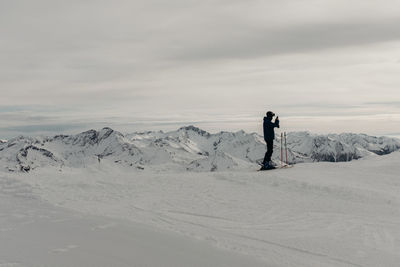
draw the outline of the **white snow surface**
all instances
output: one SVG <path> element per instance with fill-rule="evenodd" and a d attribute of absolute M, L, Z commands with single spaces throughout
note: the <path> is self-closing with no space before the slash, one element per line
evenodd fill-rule
<path fill-rule="evenodd" d="M 161 169 L 134 170 L 131 166 L 107 161 L 95 164 L 76 162 L 80 167 L 64 165 L 62 169 L 49 167 L 36 168 L 27 173 L 6 171 L 0 172 L 0 266 L 297 266 L 336 266 L 400 266 L 400 151 L 382 156 L 372 156 L 349 162 L 325 162 L 296 164 L 294 168 L 257 172 L 257 166 L 251 164 L 248 169 L 213 172 L 197 172 L 175 169 L 166 172 Z M 206 148 L 187 140 L 184 150 L 204 153 Z M 139 148 L 148 146 L 152 141 L 147 137 L 140 141 L 136 136 L 132 142 Z M 231 154 L 225 158 L 227 165 L 235 157 Z M 120 148 L 111 145 L 110 152 Z M 207 162 L 200 166 L 210 167 Z M 177 144 L 171 141 L 168 147 Z M 61 143 L 52 143 L 54 148 Z"/>

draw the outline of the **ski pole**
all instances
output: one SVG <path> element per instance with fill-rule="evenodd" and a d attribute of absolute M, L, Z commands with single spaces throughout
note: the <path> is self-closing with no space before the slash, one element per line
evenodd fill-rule
<path fill-rule="evenodd" d="M 281 133 L 281 166 L 283 166 L 283 133 Z"/>
<path fill-rule="evenodd" d="M 284 137 L 285 141 L 284 139 L 285 145 L 285 149 L 286 161 L 286 165 L 288 165 L 288 161 L 287 150 L 287 137 L 286 139 L 287 136 L 285 131 L 284 133 Z"/>

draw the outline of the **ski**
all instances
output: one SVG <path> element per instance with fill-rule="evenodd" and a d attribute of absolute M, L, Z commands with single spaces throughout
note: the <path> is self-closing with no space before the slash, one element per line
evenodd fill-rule
<path fill-rule="evenodd" d="M 260 171 L 271 170 L 278 169 L 282 169 L 291 168 L 295 165 L 291 164 L 281 164 L 283 165 L 278 165 L 274 166 L 264 169 L 262 168 L 257 171 Z M 264 167 L 263 162 L 262 164 L 262 159 L 258 160 L 255 162 L 262 167 Z"/>
<path fill-rule="evenodd" d="M 295 165 L 284 165 L 282 166 L 272 167 L 264 169 L 262 168 L 257 171 L 267 171 L 271 170 L 286 169 L 291 168 Z"/>

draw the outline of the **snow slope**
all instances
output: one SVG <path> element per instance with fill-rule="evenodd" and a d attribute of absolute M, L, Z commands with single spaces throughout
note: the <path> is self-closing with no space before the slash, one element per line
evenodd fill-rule
<path fill-rule="evenodd" d="M 219 171 L 253 169 L 257 161 L 263 158 L 265 151 L 265 144 L 262 137 L 254 133 L 250 134 L 243 131 L 235 132 L 223 132 L 211 134 L 193 126 L 187 126 L 171 132 L 147 132 L 124 135 L 109 128 L 104 128 L 98 131 L 91 130 L 75 135 L 59 135 L 52 137 L 18 137 L 0 144 L 0 166 L 3 170 L 28 172 L 34 169 L 52 167 L 60 170 L 67 167 L 82 168 L 112 163 L 118 166 L 130 167 L 132 171 L 140 171 L 144 169 L 149 169 L 161 171 Z M 350 160 L 372 155 L 384 155 L 400 149 L 400 140 L 386 137 L 374 137 L 361 134 L 316 135 L 305 132 L 294 132 L 288 134 L 287 142 L 288 150 L 288 162 L 293 163 L 323 161 L 337 162 Z M 280 156 L 280 138 L 275 140 L 273 160 L 279 164 Z"/>
<path fill-rule="evenodd" d="M 264 266 L 261 261 L 232 252 L 215 248 L 204 242 L 189 239 L 167 231 L 161 231 L 144 225 L 117 219 L 90 215 L 67 210 L 44 203 L 31 194 L 29 186 L 19 183 L 15 180 L 0 177 L 0 266 L 24 267 L 53 266 L 67 267 L 76 266 L 92 266 L 103 267 L 114 266 L 118 267 L 145 266 L 239 266 Z"/>
<path fill-rule="evenodd" d="M 1 191 L 4 195 L 11 191 L 14 197 L 41 199 L 58 210 L 65 208 L 90 220 L 95 216 L 104 216 L 114 220 L 144 224 L 155 229 L 163 235 L 172 231 L 188 238 L 199 240 L 215 247 L 242 254 L 255 260 L 262 260 L 266 266 L 336 266 L 397 266 L 400 261 L 400 151 L 388 155 L 369 157 L 355 161 L 335 163 L 327 162 L 297 164 L 294 168 L 260 172 L 254 170 L 207 172 L 171 171 L 166 173 L 150 169 L 132 172 L 132 168 L 108 162 L 83 168 L 64 167 L 61 172 L 53 168 L 38 168 L 28 173 L 4 172 L 1 176 Z M 8 205 L 1 205 L 2 221 L 6 220 L 6 228 L 12 226 L 12 211 L 7 210 Z M 108 233 L 113 242 L 119 242 L 127 228 L 116 229 L 116 234 Z M 79 248 L 84 239 L 64 243 L 67 249 Z M 30 216 L 22 217 L 16 211 L 13 216 L 22 223 L 31 220 Z M 2 243 L 6 250 L 22 241 L 20 236 L 17 241 Z M 36 223 L 35 231 L 47 231 L 42 222 L 35 219 Z M 114 251 L 111 246 L 108 254 L 113 255 Z M 164 262 L 174 264 L 174 260 Z M 251 262 L 245 266 L 254 266 Z M 14 238 L 11 233 L 7 238 Z"/>

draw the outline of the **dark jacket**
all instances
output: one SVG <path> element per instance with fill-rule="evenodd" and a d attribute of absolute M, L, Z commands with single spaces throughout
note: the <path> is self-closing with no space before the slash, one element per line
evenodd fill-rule
<path fill-rule="evenodd" d="M 277 118 L 273 124 L 272 120 L 271 122 L 272 118 L 264 117 L 263 125 L 264 139 L 266 141 L 270 140 L 274 140 L 275 136 L 274 129 L 275 127 L 279 128 L 279 121 Z"/>

